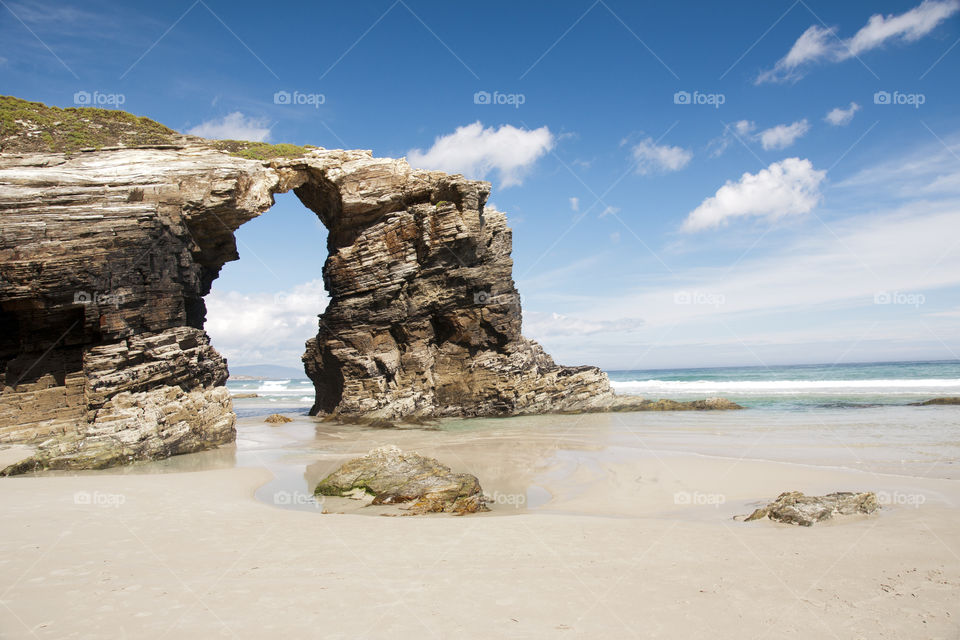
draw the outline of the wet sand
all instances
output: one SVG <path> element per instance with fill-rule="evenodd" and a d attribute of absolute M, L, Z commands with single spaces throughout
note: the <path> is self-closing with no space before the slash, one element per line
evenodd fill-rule
<path fill-rule="evenodd" d="M 960 493 L 952 456 L 929 458 L 929 451 L 853 438 L 808 437 L 800 453 L 788 446 L 790 428 L 741 438 L 722 416 L 624 418 L 612 415 L 455 422 L 442 430 L 373 430 L 357 426 L 315 423 L 304 417 L 274 428 L 249 417 L 241 421 L 237 446 L 114 471 L 0 479 L 0 496 L 5 512 L 0 531 L 0 635 L 7 637 L 262 637 L 267 634 L 336 638 L 380 637 L 552 637 L 773 638 L 788 635 L 847 638 L 957 638 L 960 634 Z M 341 462 L 384 443 L 419 451 L 478 477 L 493 501 L 491 513 L 464 517 L 369 517 L 378 512 L 346 499 L 312 500 L 312 485 Z M 807 529 L 763 521 L 746 524 L 732 519 L 785 490 L 818 494 L 838 490 L 874 490 L 887 504 L 880 514 L 832 521 Z M 814 465 L 808 450 L 839 464 Z"/>

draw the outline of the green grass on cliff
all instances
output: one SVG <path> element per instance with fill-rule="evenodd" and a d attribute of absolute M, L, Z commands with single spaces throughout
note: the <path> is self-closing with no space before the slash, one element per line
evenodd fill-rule
<path fill-rule="evenodd" d="M 182 141 L 181 134 L 146 117 L 139 117 L 124 111 L 85 107 L 67 108 L 51 107 L 38 102 L 31 102 L 10 96 L 0 96 L 0 152 L 12 153 L 45 152 L 71 153 L 90 148 L 97 149 L 105 147 L 173 144 Z M 274 158 L 301 157 L 311 146 L 230 140 L 210 140 L 209 145 L 235 156 L 264 161 Z"/>
<path fill-rule="evenodd" d="M 123 111 L 87 107 L 67 108 L 63 109 L 8 96 L 0 96 L 0 152 L 74 152 L 86 148 L 97 148 L 113 146 L 133 146 L 172 143 L 178 137 L 178 133 L 146 117 L 139 117 Z"/>
<path fill-rule="evenodd" d="M 286 143 L 274 144 L 234 140 L 218 140 L 210 142 L 214 147 L 228 152 L 232 155 L 245 158 L 265 161 L 274 158 L 289 158 L 302 156 L 310 146 L 300 146 Z"/>

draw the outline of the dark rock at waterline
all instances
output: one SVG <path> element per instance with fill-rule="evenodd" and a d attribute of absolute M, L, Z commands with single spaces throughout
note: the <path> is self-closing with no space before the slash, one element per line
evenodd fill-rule
<path fill-rule="evenodd" d="M 855 493 L 849 492 L 837 492 L 821 496 L 807 496 L 800 492 L 783 492 L 778 498 L 764 507 L 755 510 L 745 521 L 754 521 L 766 517 L 775 521 L 803 526 L 811 526 L 817 522 L 830 519 L 836 515 L 873 514 L 879 507 L 877 496 L 872 492 Z"/>
<path fill-rule="evenodd" d="M 616 396 L 606 410 L 614 412 L 647 411 L 679 411 L 730 410 L 740 410 L 746 408 L 725 398 L 716 397 L 701 400 L 685 401 L 680 401 L 668 399 L 649 400 L 638 397 Z"/>
<path fill-rule="evenodd" d="M 940 397 L 920 402 L 911 403 L 907 406 L 920 406 L 943 405 L 960 405 L 960 397 Z"/>
<path fill-rule="evenodd" d="M 360 490 L 372 495 L 374 505 L 409 504 L 408 514 L 415 515 L 434 512 L 449 512 L 460 515 L 488 510 L 478 479 L 473 475 L 455 473 L 435 459 L 425 457 L 415 453 L 405 453 L 395 446 L 388 446 L 372 450 L 365 456 L 349 461 L 322 480 L 315 489 L 315 495 L 334 496 L 353 496 Z"/>

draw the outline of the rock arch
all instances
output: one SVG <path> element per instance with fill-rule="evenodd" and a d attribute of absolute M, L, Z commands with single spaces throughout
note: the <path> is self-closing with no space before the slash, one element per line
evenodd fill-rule
<path fill-rule="evenodd" d="M 205 296 L 224 263 L 239 258 L 233 233 L 239 226 L 269 209 L 276 193 L 291 191 L 329 228 L 323 277 L 331 300 L 302 359 L 317 392 L 313 412 L 381 416 L 484 416 L 598 408 L 612 397 L 606 376 L 594 367 L 559 368 L 537 344 L 522 337 L 519 298 L 512 279 L 511 234 L 504 214 L 486 206 L 490 184 L 442 173 L 414 170 L 403 160 L 376 158 L 368 151 L 309 149 L 302 156 L 261 161 L 230 155 L 204 140 L 185 137 L 171 144 L 103 149 L 72 154 L 26 153 L 0 155 L 0 375 L 0 443 L 28 442 L 39 446 L 34 458 L 4 471 L 10 473 L 39 467 L 92 468 L 195 451 L 233 440 L 235 418 L 226 388 L 227 366 L 203 331 Z"/>

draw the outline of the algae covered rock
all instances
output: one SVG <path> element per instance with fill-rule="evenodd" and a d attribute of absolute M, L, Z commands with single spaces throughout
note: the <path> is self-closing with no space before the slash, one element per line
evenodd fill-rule
<path fill-rule="evenodd" d="M 924 401 L 912 403 L 908 406 L 921 406 L 944 405 L 960 405 L 960 397 L 939 397 Z"/>
<path fill-rule="evenodd" d="M 638 396 L 615 396 L 607 408 L 608 411 L 621 412 L 646 411 L 697 411 L 720 410 L 740 410 L 745 408 L 729 400 L 721 397 L 714 397 L 705 399 L 688 401 L 681 401 L 670 399 L 649 400 Z"/>
<path fill-rule="evenodd" d="M 479 480 L 473 475 L 455 473 L 437 460 L 414 453 L 405 453 L 395 446 L 388 446 L 372 450 L 365 456 L 348 461 L 321 481 L 314 490 L 316 495 L 347 497 L 354 497 L 359 489 L 373 496 L 372 504 L 379 505 L 411 503 L 409 511 L 412 515 L 434 512 L 449 512 L 459 515 L 487 510 Z"/>
<path fill-rule="evenodd" d="M 800 492 L 794 491 L 780 494 L 776 500 L 761 508 L 755 510 L 745 521 L 754 521 L 766 517 L 775 521 L 803 526 L 812 526 L 814 523 L 829 519 L 836 515 L 870 514 L 875 512 L 880 506 L 874 492 L 853 493 L 849 492 L 837 492 L 821 496 L 807 496 Z"/>
<path fill-rule="evenodd" d="M 694 410 L 739 410 L 744 409 L 744 407 L 725 398 L 719 397 L 712 397 L 704 400 L 696 400 L 686 403 Z"/>
<path fill-rule="evenodd" d="M 283 415 L 274 413 L 270 415 L 265 418 L 265 422 L 273 424 L 281 424 L 286 423 L 293 422 L 293 419 Z"/>

